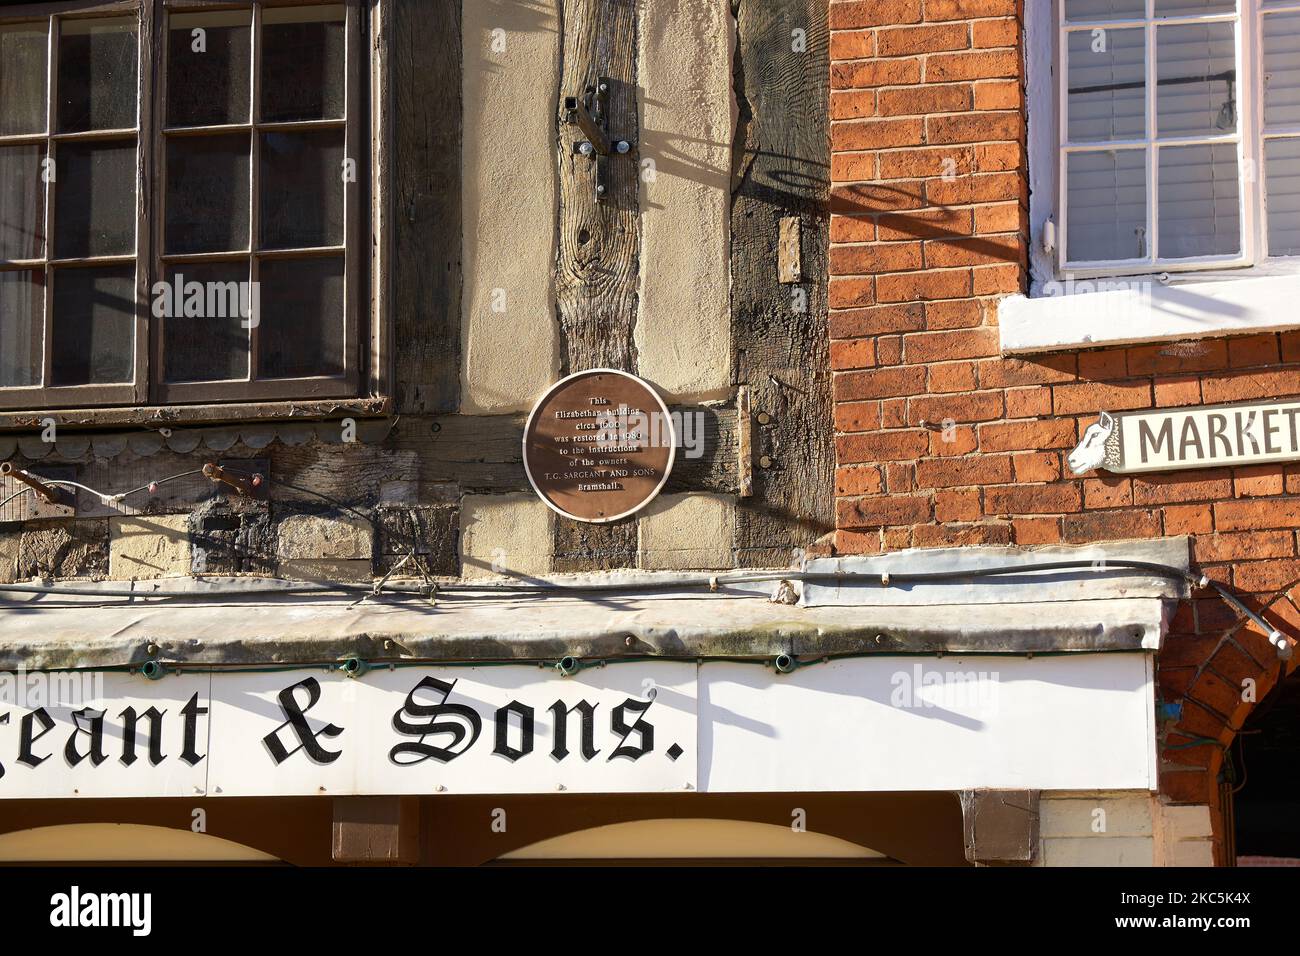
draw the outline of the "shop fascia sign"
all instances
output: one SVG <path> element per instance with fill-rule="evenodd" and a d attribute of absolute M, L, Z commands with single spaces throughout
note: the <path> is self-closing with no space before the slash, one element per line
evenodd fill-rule
<path fill-rule="evenodd" d="M 993 658 L 950 655 L 928 661 L 876 655 L 829 660 L 781 674 L 757 661 L 631 660 L 539 666 L 535 663 L 377 665 L 348 675 L 337 667 L 227 671 L 178 668 L 152 680 L 134 672 L 76 672 L 84 685 L 36 671 L 0 684 L 0 808 L 6 799 L 157 797 L 333 796 L 355 794 L 463 794 L 954 790 L 982 780 L 990 786 L 1048 789 L 1148 789 L 1155 784 L 1153 664 L 1149 655 L 1125 653 Z M 1074 761 L 1052 760 L 1060 752 L 1088 754 Z"/>
<path fill-rule="evenodd" d="M 1286 400 L 1115 413 L 1101 412 L 1099 420 L 1088 427 L 1076 448 L 1066 458 L 1076 477 L 1097 469 L 1120 474 L 1300 460 L 1300 400 Z"/>

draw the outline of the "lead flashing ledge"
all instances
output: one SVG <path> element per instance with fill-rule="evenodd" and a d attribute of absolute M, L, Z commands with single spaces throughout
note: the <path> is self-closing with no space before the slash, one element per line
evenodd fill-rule
<path fill-rule="evenodd" d="M 1070 549 L 975 548 L 901 552 L 878 558 L 815 559 L 799 570 L 702 575 L 632 573 L 529 579 L 530 592 L 508 591 L 512 583 L 439 594 L 436 605 L 420 593 L 382 593 L 360 602 L 353 591 L 301 588 L 276 581 L 225 580 L 140 582 L 126 596 L 90 582 L 42 595 L 0 591 L 3 602 L 23 611 L 9 616 L 0 651 L 0 670 L 131 667 L 151 661 L 169 668 L 251 665 L 328 665 L 354 658 L 375 666 L 402 661 L 553 663 L 566 657 L 588 662 L 621 659 L 787 659 L 804 662 L 840 656 L 1148 652 L 1158 650 L 1173 599 L 1187 595 L 1187 584 L 1176 575 L 1188 562 L 1187 538 Z M 1172 576 L 1162 577 L 1105 563 L 1132 560 L 1170 566 Z M 945 574 L 943 582 L 908 584 L 889 577 L 927 569 Z M 1046 571 L 1036 565 L 1085 560 L 1083 567 Z M 983 577 L 990 568 L 1009 566 L 1015 573 Z"/>

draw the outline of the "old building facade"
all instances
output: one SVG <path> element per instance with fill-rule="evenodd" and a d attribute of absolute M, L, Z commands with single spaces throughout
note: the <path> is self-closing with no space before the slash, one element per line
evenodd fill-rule
<path fill-rule="evenodd" d="M 0 614 L 0 859 L 467 864 L 605 859 L 816 860 L 873 864 L 1202 865 L 1233 862 L 1241 729 L 1287 689 L 1298 557 L 1286 461 L 1127 473 L 1116 449 L 1143 426 L 1124 414 L 1300 396 L 1286 311 L 1287 100 L 1263 96 L 1262 69 L 1284 90 L 1291 6 L 1132 0 L 584 0 L 88 1 L 0 9 Z M 618 520 L 574 520 L 526 460 L 536 404 L 558 383 L 588 370 L 636 376 L 664 402 L 674 456 L 663 481 Z M 1183 124 L 1160 130 L 1162 80 L 1201 76 L 1167 112 Z M 1172 460 L 1174 440 L 1148 421 L 1151 447 Z M 1082 79 L 1056 87 L 1071 44 Z M 1296 856 L 1267 837 L 1245 855 Z"/>

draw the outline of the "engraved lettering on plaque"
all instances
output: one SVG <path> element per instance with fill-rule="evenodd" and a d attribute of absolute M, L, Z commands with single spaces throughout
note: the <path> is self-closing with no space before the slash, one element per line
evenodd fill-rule
<path fill-rule="evenodd" d="M 610 522 L 636 513 L 657 495 L 668 478 L 675 456 L 676 430 L 667 406 L 648 383 L 627 373 L 606 369 L 595 369 L 574 374 L 553 385 L 535 405 L 524 430 L 523 451 L 525 469 L 534 491 L 557 513 L 576 520 L 599 523 Z"/>

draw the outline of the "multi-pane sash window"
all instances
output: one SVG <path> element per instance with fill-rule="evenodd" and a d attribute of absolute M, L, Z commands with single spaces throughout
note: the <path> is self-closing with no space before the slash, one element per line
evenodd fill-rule
<path fill-rule="evenodd" d="M 360 236 L 363 164 L 361 81 L 365 51 L 356 1 L 325 3 L 310 0 L 214 3 L 197 0 L 142 0 L 132 3 L 0 7 L 0 406 L 9 408 L 326 397 L 356 394 L 360 380 Z"/>
<path fill-rule="evenodd" d="M 1268 257 L 1300 255 L 1300 2 L 1269 0 L 1058 0 L 1060 195 L 1058 207 L 1058 253 L 1062 270 L 1095 274 L 1233 267 L 1254 264 Z"/>

